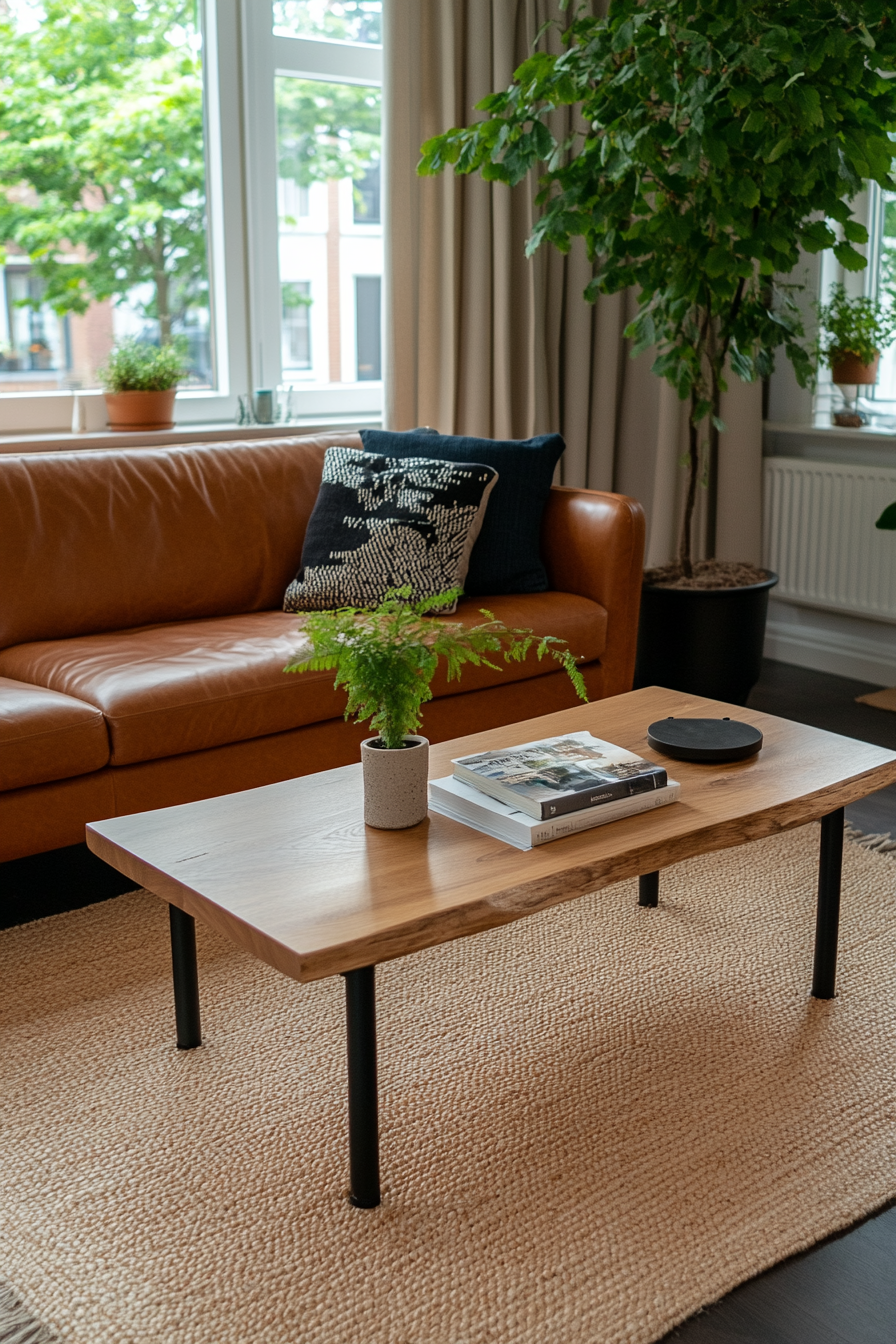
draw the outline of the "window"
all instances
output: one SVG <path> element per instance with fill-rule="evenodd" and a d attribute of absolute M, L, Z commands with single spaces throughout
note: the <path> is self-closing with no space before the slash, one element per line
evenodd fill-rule
<path fill-rule="evenodd" d="M 59 378 L 71 367 L 72 360 L 67 319 L 59 317 L 43 300 L 46 285 L 28 266 L 9 259 L 0 270 L 0 392 L 49 390 L 57 387 Z"/>
<path fill-rule="evenodd" d="M 0 0 L 0 35 L 5 55 L 0 77 L 0 402 L 5 431 L 69 428 L 72 388 L 95 389 L 97 368 L 118 336 L 161 342 L 179 336 L 187 350 L 191 373 L 175 404 L 178 422 L 233 422 L 239 396 L 260 387 L 292 384 L 297 414 L 378 414 L 381 404 L 381 357 L 370 324 L 375 304 L 359 297 L 355 279 L 377 280 L 383 271 L 380 185 L 381 0 L 197 0 L 196 10 L 179 0 L 93 0 L 87 9 L 39 0 Z M 41 120 L 64 126 L 76 169 L 52 182 L 38 148 Z M 79 42 L 75 27 L 88 16 L 102 27 L 101 41 Z M 88 411 L 91 429 L 105 424 L 99 396 Z M 27 119 L 13 113 L 31 108 L 31 141 L 15 140 Z M 359 358 L 358 311 L 364 320 L 364 358 Z M 62 53 L 63 70 L 41 52 Z M 38 245 L 53 229 L 50 249 Z"/>
<path fill-rule="evenodd" d="M 281 289 L 282 300 L 283 368 L 285 375 L 300 374 L 312 368 L 311 351 L 311 334 L 309 310 L 312 304 L 310 281 L 283 282 Z"/>
<path fill-rule="evenodd" d="M 315 37 L 358 44 L 382 44 L 382 5 L 381 0 L 275 0 L 273 7 L 274 33 L 295 37 Z"/>
<path fill-rule="evenodd" d="M 357 377 L 359 381 L 381 379 L 381 276 L 355 276 L 355 313 Z"/>
<path fill-rule="evenodd" d="M 375 236 L 357 237 L 353 225 L 357 217 L 355 179 L 366 182 L 372 160 L 378 165 L 380 138 L 380 90 L 375 86 L 278 76 L 275 85 L 277 116 L 278 177 L 281 198 L 300 200 L 303 192 L 309 204 L 304 215 L 281 214 L 279 228 L 279 267 L 281 291 L 295 294 L 303 285 L 307 306 L 304 320 L 311 324 L 316 359 L 301 366 L 283 360 L 282 377 L 292 377 L 298 369 L 305 382 L 319 387 L 351 385 L 362 378 L 354 373 L 354 359 L 347 354 L 345 336 L 350 340 L 352 276 L 361 268 L 382 270 L 382 229 L 365 230 Z M 282 349 L 286 352 L 296 322 L 292 312 L 283 307 Z"/>
<path fill-rule="evenodd" d="M 867 247 L 868 265 L 864 272 L 843 272 L 832 252 L 822 254 L 820 268 L 820 293 L 824 299 L 834 283 L 841 282 L 851 296 L 869 295 L 889 307 L 896 305 L 896 193 L 883 191 L 873 182 L 854 204 L 854 216 L 867 226 L 869 234 Z M 896 431 L 896 347 L 892 346 L 881 353 L 877 384 L 868 387 L 844 390 L 848 398 L 858 391 L 856 404 L 844 407 L 844 393 L 831 382 L 830 369 L 824 364 L 818 369 L 818 385 L 815 400 L 815 423 L 819 426 L 830 426 L 832 410 L 857 410 L 872 428 Z"/>
<path fill-rule="evenodd" d="M 280 377 L 294 388 L 328 394 L 332 407 L 349 408 L 346 397 L 354 395 L 356 408 L 379 408 L 380 396 L 357 385 L 381 381 L 379 298 L 376 303 L 376 334 L 369 330 L 371 303 L 362 300 L 365 328 L 365 355 L 359 356 L 358 301 L 354 278 L 362 274 L 379 282 L 384 262 L 379 193 L 381 129 L 380 84 L 365 81 L 358 60 L 371 54 L 348 45 L 345 37 L 378 35 L 378 8 L 369 0 L 356 4 L 294 1 L 274 6 L 275 32 L 340 34 L 339 42 L 298 36 L 276 44 L 275 96 L 278 192 L 278 260 L 281 294 L 304 294 L 304 312 L 282 305 L 280 347 L 282 354 Z M 309 353 L 303 363 L 296 359 L 299 319 L 304 325 L 304 347 Z M 343 79 L 328 78 L 346 59 L 346 51 L 354 63 L 345 65 Z M 287 61 L 298 69 L 286 71 Z M 320 74 L 311 78 L 315 64 Z"/>
<path fill-rule="evenodd" d="M 355 224 L 380 224 L 380 165 L 378 159 L 365 172 L 361 178 L 354 180 L 353 203 L 353 219 Z"/>
<path fill-rule="evenodd" d="M 0 6 L 0 37 L 5 53 L 0 85 L 0 242 L 4 246 L 1 391 L 14 389 L 19 375 L 32 375 L 31 390 L 97 386 L 97 370 L 118 337 L 133 336 L 156 344 L 181 339 L 190 365 L 186 386 L 210 390 L 216 383 L 209 303 L 202 41 L 199 24 L 178 0 L 118 6 L 110 0 L 79 8 L 26 0 Z M 46 154 L 47 137 L 53 139 L 53 155 Z"/>
<path fill-rule="evenodd" d="M 883 191 L 876 186 L 870 194 L 872 218 L 870 234 L 870 255 L 868 291 L 889 308 L 896 303 L 896 193 Z M 868 411 L 872 422 L 883 428 L 896 429 L 896 349 L 892 345 L 882 353 L 877 384 L 870 391 Z"/>

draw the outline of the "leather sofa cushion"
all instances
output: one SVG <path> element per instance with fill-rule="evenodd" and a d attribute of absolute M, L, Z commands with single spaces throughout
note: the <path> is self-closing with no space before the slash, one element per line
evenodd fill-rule
<path fill-rule="evenodd" d="M 100 769 L 108 762 L 110 753 L 107 731 L 101 712 L 95 707 L 51 690 L 0 677 L 0 792 L 73 777 Z"/>
<path fill-rule="evenodd" d="M 345 694 L 334 690 L 332 671 L 285 675 L 282 670 L 300 644 L 297 617 L 279 610 L 21 645 L 0 652 L 0 675 L 13 676 L 85 700 L 106 715 L 113 766 L 151 760 L 268 735 L 343 715 Z M 576 654 L 588 662 L 600 656 L 606 637 L 606 612 L 594 602 L 569 594 L 544 593 L 462 601 L 456 617 L 475 623 L 480 605 L 486 605 L 509 624 L 526 626 L 567 639 Z M 463 679 L 447 684 L 441 677 L 434 685 L 435 694 L 451 694 L 547 674 L 557 669 L 552 659 L 539 663 L 531 656 L 525 664 L 509 664 L 501 674 L 482 667 L 465 669 Z"/>
<path fill-rule="evenodd" d="M 133 449 L 0 455 L 0 572 L 17 577 L 5 585 L 0 616 L 0 648 L 36 641 L 277 608 L 299 564 L 306 525 L 317 496 L 326 447 L 339 443 L 361 448 L 360 436 L 346 433 L 315 437 Z"/>

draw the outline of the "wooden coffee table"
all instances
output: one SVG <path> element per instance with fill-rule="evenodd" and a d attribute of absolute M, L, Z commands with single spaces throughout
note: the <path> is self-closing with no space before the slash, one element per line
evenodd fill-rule
<path fill-rule="evenodd" d="M 346 979 L 351 1200 L 358 1207 L 372 1208 L 380 1202 L 374 976 L 376 963 L 501 925 L 635 875 L 640 877 L 639 905 L 657 906 L 659 869 L 693 856 L 742 844 L 821 818 L 821 848 L 812 995 L 825 999 L 835 995 L 844 806 L 896 780 L 896 754 L 868 744 L 742 708 L 658 688 L 649 688 L 432 747 L 430 775 L 449 775 L 451 757 L 583 729 L 666 765 L 682 787 L 677 803 L 522 852 L 433 812 L 418 826 L 399 833 L 367 829 L 362 822 L 361 765 L 344 767 L 248 791 L 88 825 L 87 844 L 101 858 L 170 903 L 177 1044 L 184 1049 L 201 1045 L 194 916 L 256 956 L 301 983 L 341 973 Z M 765 745 L 757 758 L 723 767 L 665 761 L 646 744 L 647 725 L 666 716 L 721 717 L 727 714 L 760 727 Z"/>

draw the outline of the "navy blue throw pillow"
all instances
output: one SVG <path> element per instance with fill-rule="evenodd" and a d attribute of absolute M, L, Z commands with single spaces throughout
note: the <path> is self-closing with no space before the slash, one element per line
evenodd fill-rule
<path fill-rule="evenodd" d="M 420 457 L 458 462 L 484 463 L 499 472 L 479 536 L 473 548 L 464 591 L 472 596 L 545 591 L 549 585 L 540 550 L 541 525 L 555 466 L 566 447 L 560 434 L 544 435 L 521 441 L 501 441 L 462 436 L 438 435 L 430 431 L 403 431 L 361 430 L 365 450 L 393 458 Z"/>

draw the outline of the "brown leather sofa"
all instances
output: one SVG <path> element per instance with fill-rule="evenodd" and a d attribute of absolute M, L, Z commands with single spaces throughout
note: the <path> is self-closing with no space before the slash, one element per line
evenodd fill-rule
<path fill-rule="evenodd" d="M 333 690 L 333 673 L 282 674 L 297 644 L 297 618 L 280 610 L 285 587 L 298 569 L 305 527 L 319 488 L 325 449 L 335 443 L 362 447 L 359 435 L 339 435 L 163 448 L 39 453 L 0 457 L 0 855 L 2 861 L 83 841 L 85 822 L 244 789 L 352 762 L 367 730 L 343 721 L 344 695 Z M 553 592 L 463 600 L 458 615 L 472 621 L 484 605 L 508 622 L 565 638 L 581 661 L 592 699 L 628 690 L 633 675 L 644 531 L 641 505 L 620 495 L 555 487 L 544 519 L 543 548 Z M 435 742 L 574 704 L 570 682 L 554 663 L 531 660 L 498 673 L 468 668 L 460 682 L 437 681 L 422 729 Z"/>

